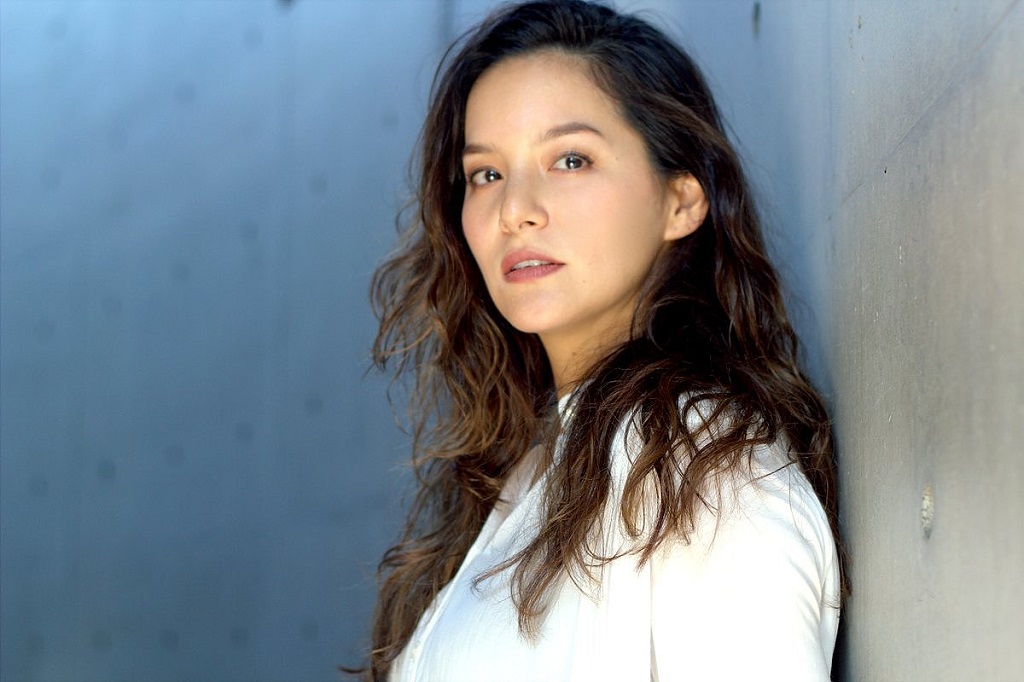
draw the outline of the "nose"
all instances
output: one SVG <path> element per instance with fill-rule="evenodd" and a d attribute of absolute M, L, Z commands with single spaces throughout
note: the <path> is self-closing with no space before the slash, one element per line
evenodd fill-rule
<path fill-rule="evenodd" d="M 502 230 L 511 233 L 533 228 L 538 228 L 546 226 L 548 218 L 547 213 L 540 195 L 540 189 L 535 181 L 522 177 L 514 180 L 508 178 L 505 183 L 503 195 L 499 213 L 499 222 Z"/>

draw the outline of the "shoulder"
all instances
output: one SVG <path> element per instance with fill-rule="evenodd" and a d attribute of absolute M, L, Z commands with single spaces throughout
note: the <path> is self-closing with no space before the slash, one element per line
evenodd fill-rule
<path fill-rule="evenodd" d="M 685 673 L 703 679 L 827 680 L 839 619 L 839 567 L 837 550 L 826 514 L 809 481 L 792 458 L 786 442 L 754 446 L 738 463 L 707 481 L 687 538 L 668 537 L 651 558 L 652 628 L 661 679 L 670 679 Z"/>
<path fill-rule="evenodd" d="M 666 534 L 652 547 L 645 543 L 646 534 L 663 514 L 681 514 L 679 484 L 703 468 L 689 469 L 692 451 L 652 452 L 644 438 L 644 417 L 638 409 L 618 423 L 609 458 L 612 488 L 605 519 L 612 524 L 617 516 L 621 530 L 611 532 L 627 549 L 619 554 L 646 584 L 649 575 L 651 639 L 659 679 L 731 680 L 736 679 L 793 680 L 827 680 L 839 619 L 839 562 L 827 515 L 785 439 L 747 447 L 694 483 L 700 494 L 675 531 Z M 698 449 L 738 424 L 709 401 L 689 404 L 681 398 L 678 409 Z M 641 491 L 640 499 L 623 497 L 630 486 Z M 632 562 L 625 554 L 648 556 L 647 561 Z M 641 529 L 639 537 L 626 532 L 629 527 Z M 627 524 L 623 515 L 631 513 L 634 524 Z M 624 499 L 638 502 L 636 506 L 622 505 Z M 654 467 L 652 457 L 662 458 Z"/>
<path fill-rule="evenodd" d="M 784 438 L 780 438 L 771 443 L 749 446 L 727 465 L 705 475 L 703 480 L 690 482 L 697 487 L 699 498 L 687 527 L 692 531 L 678 542 L 692 546 L 691 551 L 709 553 L 719 539 L 719 554 L 729 552 L 728 543 L 742 543 L 740 549 L 751 552 L 787 553 L 794 550 L 794 544 L 813 563 L 815 573 L 823 577 L 836 570 L 838 559 L 828 517 L 819 499 Z M 639 414 L 634 413 L 620 423 L 612 448 L 610 462 L 614 491 L 619 494 L 633 471 L 645 442 Z M 728 414 L 718 412 L 710 401 L 695 403 L 687 410 L 685 396 L 678 401 L 681 414 L 698 447 L 706 444 L 732 425 Z M 664 455 L 674 464 L 662 470 L 672 470 L 681 478 L 690 474 L 690 452 L 675 452 Z M 660 499 L 647 499 L 644 504 L 651 510 Z M 650 484 L 646 490 L 654 497 L 656 487 Z"/>

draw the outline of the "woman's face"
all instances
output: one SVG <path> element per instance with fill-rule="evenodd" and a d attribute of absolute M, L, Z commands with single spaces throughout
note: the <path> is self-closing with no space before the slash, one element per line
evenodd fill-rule
<path fill-rule="evenodd" d="M 463 165 L 467 184 L 461 219 L 464 233 L 490 295 L 501 314 L 519 331 L 538 334 L 547 352 L 558 386 L 573 379 L 596 355 L 627 339 L 640 291 L 665 243 L 696 230 L 692 215 L 683 215 L 680 201 L 701 190 L 691 175 L 667 182 L 653 168 L 642 136 L 621 117 L 615 102 L 594 84 L 583 61 L 562 53 L 544 52 L 504 59 L 486 71 L 473 86 L 467 104 Z"/>

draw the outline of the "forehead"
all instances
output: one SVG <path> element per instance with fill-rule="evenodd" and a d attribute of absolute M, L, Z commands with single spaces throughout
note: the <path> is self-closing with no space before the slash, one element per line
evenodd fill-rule
<path fill-rule="evenodd" d="M 584 58 L 562 52 L 544 51 L 504 59 L 487 69 L 477 80 L 470 91 L 466 111 L 466 138 L 493 132 L 504 132 L 541 125 L 556 125 L 563 120 L 590 119 L 611 123 L 626 124 L 618 112 L 617 103 L 602 90 L 593 79 L 589 65 Z"/>

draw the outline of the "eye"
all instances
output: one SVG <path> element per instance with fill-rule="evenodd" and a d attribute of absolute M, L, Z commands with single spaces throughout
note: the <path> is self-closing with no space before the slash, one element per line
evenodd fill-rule
<path fill-rule="evenodd" d="M 489 168 L 485 168 L 473 172 L 469 174 L 468 181 L 472 184 L 478 186 L 486 185 L 501 179 L 501 175 L 493 169 Z"/>
<path fill-rule="evenodd" d="M 554 169 L 572 171 L 579 170 L 591 164 L 591 160 L 585 156 L 581 154 L 573 152 L 568 152 L 559 157 L 553 166 Z"/>

